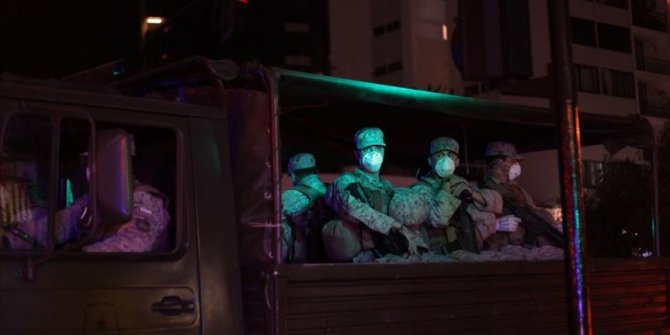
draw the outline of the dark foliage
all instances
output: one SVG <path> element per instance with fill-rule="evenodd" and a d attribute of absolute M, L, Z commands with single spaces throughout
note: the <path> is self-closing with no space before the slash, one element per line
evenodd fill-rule
<path fill-rule="evenodd" d="M 585 201 L 587 245 L 589 256 L 594 257 L 617 257 L 638 256 L 643 252 L 653 249 L 652 218 L 652 194 L 650 169 L 648 165 L 640 164 L 630 160 L 617 160 L 609 159 L 604 162 L 603 178 L 597 187 L 588 194 Z"/>

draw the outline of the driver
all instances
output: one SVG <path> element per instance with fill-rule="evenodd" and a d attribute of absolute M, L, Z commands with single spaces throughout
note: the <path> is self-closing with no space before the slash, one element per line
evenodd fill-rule
<path fill-rule="evenodd" d="M 167 228 L 170 221 L 170 216 L 167 210 L 168 199 L 165 195 L 152 186 L 136 182 L 133 191 L 133 208 L 130 220 L 122 224 L 109 227 L 95 238 L 93 243 L 83 247 L 84 252 L 139 252 L 166 251 L 169 247 Z M 3 239 L 14 249 L 30 249 L 44 247 L 47 243 L 47 210 L 45 205 L 35 196 L 35 192 L 19 192 L 10 199 L 6 196 L 7 185 L 31 185 L 27 180 L 38 180 L 34 162 L 5 162 L 0 163 L 0 177 L 2 188 L 2 215 Z M 91 198 L 87 195 L 83 195 L 66 208 L 57 213 L 54 230 L 54 238 L 57 245 L 75 241 L 85 235 L 90 218 L 88 208 Z M 23 204 L 18 208 L 10 210 L 12 203 Z M 31 178 L 16 178 L 16 174 Z M 89 175 L 87 167 L 87 179 Z"/>

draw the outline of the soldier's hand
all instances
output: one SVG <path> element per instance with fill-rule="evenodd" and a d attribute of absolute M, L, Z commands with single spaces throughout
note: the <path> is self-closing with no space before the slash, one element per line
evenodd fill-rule
<path fill-rule="evenodd" d="M 400 230 L 403 226 L 402 224 L 397 221 L 394 221 L 391 228 L 396 230 Z"/>
<path fill-rule="evenodd" d="M 496 231 L 501 232 L 516 232 L 521 221 L 521 219 L 513 215 L 507 215 L 496 219 Z"/>
<path fill-rule="evenodd" d="M 419 255 L 419 252 L 417 244 L 412 233 L 405 227 L 400 228 L 400 232 L 404 235 L 408 242 L 408 246 L 407 251 L 410 256 Z"/>
<path fill-rule="evenodd" d="M 472 189 L 467 181 L 463 178 L 456 176 L 452 176 L 450 180 L 450 182 L 451 194 L 457 197 L 461 197 L 464 193 L 466 191 L 470 194 L 472 194 Z"/>

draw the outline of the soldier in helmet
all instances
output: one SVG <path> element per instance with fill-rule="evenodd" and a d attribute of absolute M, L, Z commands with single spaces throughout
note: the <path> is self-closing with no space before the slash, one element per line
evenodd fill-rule
<path fill-rule="evenodd" d="M 453 173 L 459 162 L 459 145 L 457 141 L 448 137 L 440 137 L 431 141 L 428 162 L 431 170 L 427 175 L 420 178 L 412 187 L 429 205 L 429 214 L 427 222 L 427 228 L 432 250 L 446 253 L 460 249 L 478 253 L 483 246 L 483 241 L 497 231 L 515 230 L 519 219 L 511 216 L 497 218 L 502 212 L 502 199 L 497 192 L 485 189 L 481 190 L 469 184 L 467 180 Z"/>
<path fill-rule="evenodd" d="M 355 148 L 354 153 L 360 166 L 353 171 L 345 173 L 336 179 L 330 187 L 326 196 L 326 202 L 336 213 L 340 219 L 328 222 L 323 228 L 324 240 L 329 257 L 332 261 L 351 261 L 363 251 L 371 251 L 380 257 L 388 253 L 402 254 L 406 252 L 417 254 L 417 247 L 411 238 L 406 238 L 411 234 L 404 225 L 389 215 L 389 203 L 394 194 L 394 189 L 390 182 L 380 177 L 379 172 L 383 162 L 386 144 L 384 140 L 384 133 L 378 128 L 370 127 L 358 130 L 354 136 Z"/>
<path fill-rule="evenodd" d="M 550 214 L 540 208 L 536 207 L 530 194 L 519 185 L 515 180 L 521 173 L 521 162 L 524 158 L 516 152 L 516 148 L 512 143 L 501 141 L 488 143 L 485 152 L 487 169 L 484 178 L 479 184 L 483 188 L 494 190 L 501 194 L 504 202 L 504 213 L 514 215 L 520 218 L 521 223 L 517 231 L 498 232 L 487 241 L 488 247 L 492 250 L 498 250 L 503 246 L 510 244 L 531 247 L 546 245 L 563 246 L 563 238 L 559 223 L 553 220 Z"/>
<path fill-rule="evenodd" d="M 283 256 L 285 261 L 290 263 L 315 262 L 323 260 L 325 256 L 320 230 L 322 223 L 328 220 L 329 212 L 325 206 L 323 198 L 326 192 L 326 186 L 317 174 L 315 157 L 309 153 L 300 153 L 290 158 L 288 165 L 288 173 L 293 185 L 290 189 L 284 191 L 282 195 L 283 228 Z"/>

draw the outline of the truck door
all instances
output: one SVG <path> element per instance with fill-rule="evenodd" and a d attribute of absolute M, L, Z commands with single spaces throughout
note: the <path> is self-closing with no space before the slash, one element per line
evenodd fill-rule
<path fill-rule="evenodd" d="M 191 173 L 183 143 L 188 131 L 185 120 L 177 115 L 149 113 L 134 109 L 79 103 L 80 97 L 56 103 L 34 101 L 26 94 L 20 98 L 6 98 L 0 101 L 0 116 L 3 132 L 0 157 L 0 334 L 167 334 L 200 334 L 199 287 L 196 230 L 191 209 L 193 196 L 186 179 Z M 154 207 L 138 201 L 136 186 L 132 221 L 116 225 L 97 222 L 101 229 L 92 232 L 83 212 L 97 196 L 87 180 L 96 177 L 94 158 L 86 154 L 95 135 L 109 129 L 121 129 L 131 136 L 133 176 L 136 183 L 151 186 L 144 189 Z M 142 233 L 142 229 L 158 232 L 157 237 Z M 154 230 L 156 222 L 165 222 L 164 229 Z M 125 238 L 109 239 L 129 231 Z M 143 211 L 142 222 L 135 214 Z M 127 228 L 133 220 L 134 230 Z"/>

